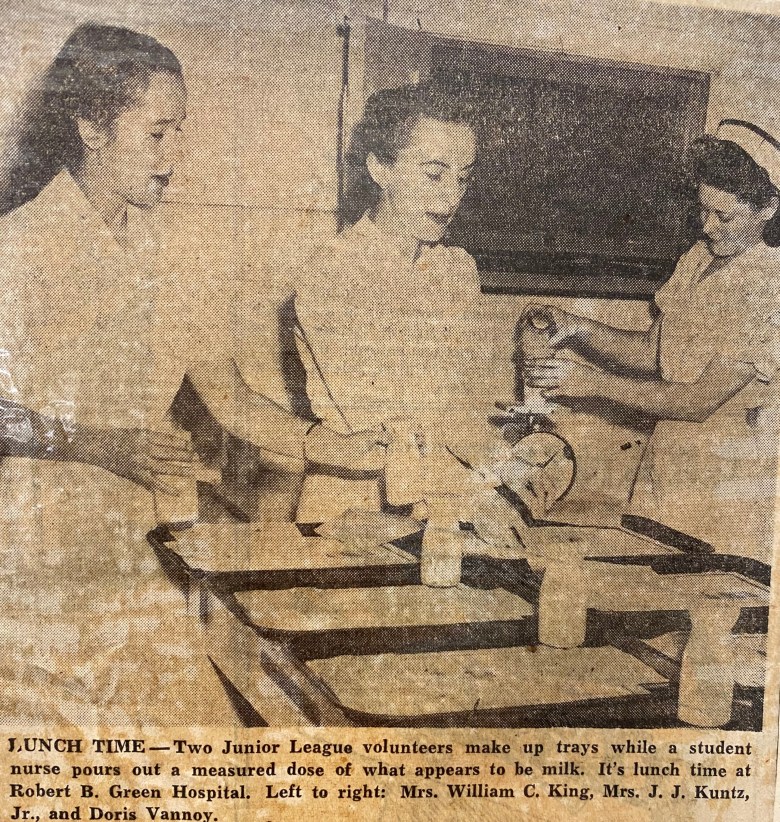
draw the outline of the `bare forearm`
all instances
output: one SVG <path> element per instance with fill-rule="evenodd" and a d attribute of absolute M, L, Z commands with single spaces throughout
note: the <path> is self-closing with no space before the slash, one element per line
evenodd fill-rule
<path fill-rule="evenodd" d="M 270 455 L 275 455 L 288 459 L 303 460 L 303 442 L 311 423 L 298 417 L 268 398 L 252 390 L 242 378 L 232 360 L 215 363 L 202 363 L 189 369 L 188 374 L 200 396 L 218 423 L 229 433 L 254 445 Z"/>
<path fill-rule="evenodd" d="M 592 383 L 592 395 L 630 408 L 638 409 L 649 415 L 662 419 L 697 422 L 703 422 L 729 398 L 743 386 L 735 385 L 733 389 L 701 382 L 691 383 L 678 383 L 659 380 L 627 378 L 603 372 L 594 372 Z"/>
<path fill-rule="evenodd" d="M 385 467 L 385 443 L 379 432 L 365 431 L 342 434 L 324 425 L 300 418 L 278 405 L 270 399 L 254 391 L 246 384 L 234 363 L 230 360 L 230 368 L 216 368 L 211 364 L 191 368 L 188 373 L 196 389 L 214 417 L 229 433 L 256 446 L 269 463 L 284 470 L 300 470 L 307 464 L 333 467 L 361 474 L 376 473 Z"/>
<path fill-rule="evenodd" d="M 648 331 L 638 331 L 616 328 L 594 320 L 580 318 L 581 326 L 566 345 L 579 351 L 592 361 L 616 366 L 636 374 L 651 375 L 657 373 L 657 327 L 656 323 Z"/>

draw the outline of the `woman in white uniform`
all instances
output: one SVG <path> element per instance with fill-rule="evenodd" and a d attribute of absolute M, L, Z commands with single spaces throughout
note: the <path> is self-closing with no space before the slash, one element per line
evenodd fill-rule
<path fill-rule="evenodd" d="M 151 489 L 174 490 L 177 476 L 194 480 L 198 469 L 189 438 L 174 429 L 167 412 L 187 372 L 214 414 L 231 431 L 283 455 L 348 465 L 356 449 L 361 460 L 377 437 L 361 435 L 350 440 L 321 426 L 307 438 L 308 424 L 247 390 L 230 367 L 214 365 L 228 359 L 215 343 L 221 318 L 199 314 L 197 307 L 215 304 L 200 294 L 193 272 L 182 272 L 159 245 L 147 219 L 172 175 L 186 104 L 186 91 L 178 58 L 153 38 L 124 29 L 88 24 L 76 28 L 45 75 L 28 115 L 28 129 L 19 141 L 21 176 L 12 172 L 0 234 L 3 288 L 0 306 L 0 489 L 2 640 L 0 723 L 186 724 L 206 715 L 211 723 L 233 722 L 231 714 L 220 714 L 194 685 L 210 673 L 204 657 L 181 641 L 181 598 L 162 574 L 144 536 L 155 525 Z M 201 338 L 216 350 L 202 351 Z"/>
<path fill-rule="evenodd" d="M 488 432 L 487 418 L 496 393 L 483 385 L 490 372 L 491 344 L 480 337 L 478 272 L 474 261 L 464 249 L 442 245 L 442 240 L 464 194 L 476 161 L 476 139 L 467 108 L 430 84 L 382 90 L 371 96 L 353 136 L 350 158 L 358 178 L 354 189 L 365 195 L 363 215 L 317 253 L 296 285 L 297 344 L 306 370 L 307 393 L 316 417 L 343 432 L 383 426 L 399 447 L 389 446 L 387 475 L 362 479 L 312 472 L 306 478 L 297 514 L 298 521 L 325 521 L 349 508 L 379 511 L 386 503 L 411 504 L 459 494 L 469 474 L 448 452 L 448 448 L 469 459 L 483 451 Z"/>
<path fill-rule="evenodd" d="M 525 376 L 551 399 L 597 397 L 643 411 L 658 418 L 639 472 L 631 500 L 631 511 L 710 543 L 719 552 L 746 556 L 770 563 L 776 476 L 780 342 L 778 191 L 780 184 L 780 143 L 758 126 L 744 121 L 723 120 L 714 136 L 699 139 L 694 147 L 703 237 L 681 258 L 671 278 L 656 294 L 657 317 L 646 333 L 618 329 L 547 306 L 530 306 L 525 317 L 551 321 L 553 346 L 575 350 L 593 364 L 613 366 L 606 370 L 562 357 L 531 363 Z"/>

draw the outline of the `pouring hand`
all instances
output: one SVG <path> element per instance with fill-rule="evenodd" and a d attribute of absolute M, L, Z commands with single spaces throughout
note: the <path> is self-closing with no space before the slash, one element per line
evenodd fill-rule
<path fill-rule="evenodd" d="M 549 400 L 556 400 L 562 398 L 580 398 L 593 396 L 596 370 L 591 367 L 578 362 L 565 359 L 556 358 L 554 359 L 529 361 L 524 368 L 523 373 L 524 378 L 529 385 L 543 389 L 542 396 Z"/>
<path fill-rule="evenodd" d="M 581 335 L 584 330 L 584 323 L 583 318 L 565 311 L 555 306 L 532 303 L 526 307 L 521 316 L 522 321 L 541 328 L 547 327 L 550 338 L 550 347 L 559 348 L 565 346 L 566 342 Z"/>

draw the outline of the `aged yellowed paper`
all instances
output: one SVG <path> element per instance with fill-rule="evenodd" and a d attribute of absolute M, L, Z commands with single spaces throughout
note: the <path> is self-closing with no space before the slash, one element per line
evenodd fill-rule
<path fill-rule="evenodd" d="M 773 817 L 778 741 L 777 610 L 773 587 L 780 409 L 780 137 L 777 9 L 775 2 L 407 2 L 403 0 L 57 2 L 7 0 L 0 15 L 0 814 L 10 820 L 488 819 L 765 820 Z"/>

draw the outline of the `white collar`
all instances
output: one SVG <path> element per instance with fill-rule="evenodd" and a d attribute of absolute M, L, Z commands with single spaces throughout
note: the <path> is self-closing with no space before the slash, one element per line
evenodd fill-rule
<path fill-rule="evenodd" d="M 127 209 L 128 231 L 128 243 L 126 249 L 119 243 L 98 211 L 87 198 L 68 170 L 61 170 L 32 202 L 46 214 L 48 219 L 62 221 L 63 227 L 71 226 L 79 231 L 80 235 L 92 243 L 95 253 L 102 257 L 109 257 L 127 252 L 139 253 L 157 249 L 157 243 L 142 210 L 129 205 Z"/>
<path fill-rule="evenodd" d="M 400 250 L 400 243 L 391 235 L 385 234 L 370 217 L 367 211 L 355 224 L 343 232 L 345 236 L 358 238 L 371 244 L 377 252 L 386 257 L 399 258 L 403 257 Z M 440 258 L 448 254 L 448 248 L 439 242 L 433 245 L 424 244 L 416 260 L 411 265 L 412 269 L 419 264 L 423 258 L 433 259 Z"/>

